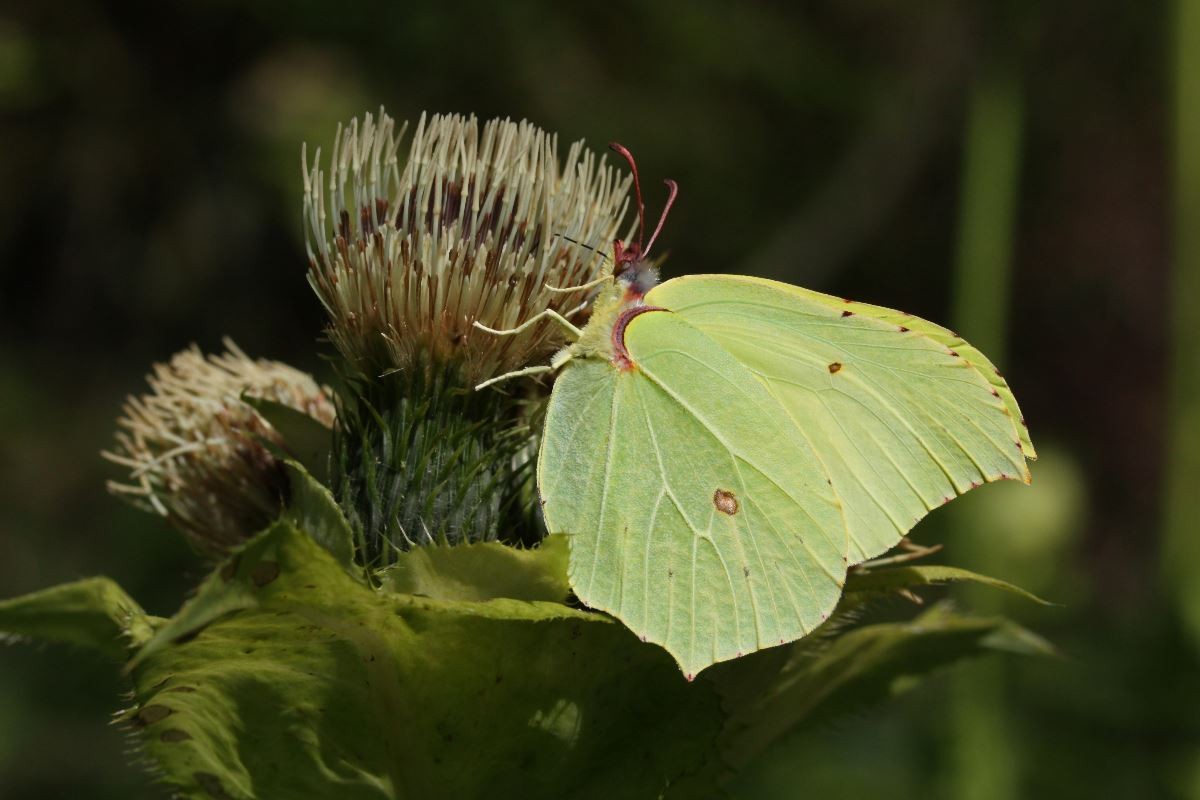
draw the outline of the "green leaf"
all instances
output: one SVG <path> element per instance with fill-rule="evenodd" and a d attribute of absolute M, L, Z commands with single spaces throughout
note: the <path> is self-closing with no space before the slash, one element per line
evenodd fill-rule
<path fill-rule="evenodd" d="M 568 549 L 566 537 L 553 534 L 534 549 L 522 550 L 494 542 L 447 546 L 430 546 L 415 548 L 398 555 L 396 565 L 382 573 L 383 588 L 396 592 L 441 599 L 479 602 L 499 598 L 536 601 L 564 602 L 568 594 L 567 569 Z"/>
<path fill-rule="evenodd" d="M 1009 592 L 1041 605 L 1053 604 L 1011 583 L 956 567 L 937 565 L 918 565 L 849 573 L 845 592 L 859 594 L 885 594 L 925 586 L 960 581 L 972 582 Z"/>
<path fill-rule="evenodd" d="M 0 602 L 0 633 L 31 637 L 47 641 L 72 644 L 95 650 L 115 660 L 124 660 L 131 649 L 141 645 L 151 637 L 155 621 L 112 580 L 104 577 L 94 577 L 54 587 L 16 598 Z"/>
<path fill-rule="evenodd" d="M 846 632 L 819 648 L 806 648 L 803 643 L 793 648 L 791 658 L 756 701 L 740 703 L 727 724 L 725 754 L 732 766 L 741 766 L 785 734 L 877 704 L 913 686 L 919 677 L 966 658 L 990 652 L 1006 652 L 1027 655 L 1054 655 L 1052 646 L 1015 623 L 1000 617 L 977 617 L 957 615 L 945 604 L 934 607 L 910 622 L 868 625 Z M 731 669 L 715 677 L 736 687 L 742 677 Z"/>
<path fill-rule="evenodd" d="M 279 564 L 274 559 L 277 548 L 278 526 L 273 526 L 253 537 L 232 551 L 220 567 L 206 578 L 192 598 L 184 604 L 176 615 L 160 627 L 133 659 L 131 667 L 174 642 L 188 638 L 214 621 L 234 612 L 256 607 L 260 599 L 256 589 L 274 579 Z M 343 569 L 361 580 L 353 559 L 353 539 L 351 530 L 330 492 L 295 462 L 285 460 L 291 486 L 291 503 L 282 518 L 307 531 L 316 544 L 324 548 Z"/>
<path fill-rule="evenodd" d="M 283 520 L 244 548 L 234 571 L 212 587 L 253 604 L 143 658 L 132 672 L 136 703 L 122 718 L 140 731 L 144 749 L 173 790 L 187 798 L 423 798 L 427 797 L 634 798 L 659 796 L 671 781 L 715 764 L 713 745 L 720 726 L 719 700 L 711 685 L 684 681 L 665 652 L 642 643 L 608 617 L 555 603 L 502 599 L 476 604 L 374 591 L 350 577 L 324 548 Z"/>
<path fill-rule="evenodd" d="M 296 461 L 286 460 L 284 464 L 289 478 L 291 492 L 289 506 L 284 515 L 298 528 L 308 533 L 316 542 L 322 546 L 346 569 L 354 570 L 354 537 L 353 532 L 340 507 L 328 488 L 322 484 L 302 465 Z"/>
<path fill-rule="evenodd" d="M 321 422 L 299 410 L 275 401 L 251 396 L 243 392 L 241 399 L 256 410 L 283 438 L 286 452 L 293 457 L 311 474 L 324 482 L 328 475 L 330 453 L 332 448 L 332 430 Z"/>
<path fill-rule="evenodd" d="M 278 563 L 275 557 L 278 547 L 279 525 L 276 524 L 253 537 L 232 551 L 223 563 L 201 583 L 194 596 L 183 604 L 178 613 L 163 624 L 135 655 L 129 666 L 130 670 L 172 644 L 184 641 L 215 621 L 239 610 L 255 608 L 259 603 L 257 588 L 270 582 L 278 572 Z"/>

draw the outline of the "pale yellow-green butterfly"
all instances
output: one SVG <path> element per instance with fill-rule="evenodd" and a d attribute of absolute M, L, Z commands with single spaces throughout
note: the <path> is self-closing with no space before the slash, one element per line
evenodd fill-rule
<path fill-rule="evenodd" d="M 544 316 L 556 319 L 576 337 L 547 364 L 496 378 L 556 371 L 536 473 L 547 529 L 570 535 L 570 585 L 584 604 L 611 613 L 644 639 L 669 650 L 689 678 L 714 663 L 801 638 L 827 619 L 842 593 L 848 567 L 891 549 L 928 511 L 983 483 L 1003 479 L 1031 480 L 1025 460 L 1037 457 L 1015 399 L 1002 376 L 984 355 L 946 328 L 898 311 L 849 301 L 770 280 L 728 275 L 685 276 L 660 283 L 645 259 L 677 194 L 675 183 L 650 243 L 643 249 L 644 211 L 635 162 L 626 149 L 613 143 L 633 171 L 640 223 L 637 243 L 615 242 L 613 275 L 606 278 L 583 330 L 549 309 L 510 334 Z"/>

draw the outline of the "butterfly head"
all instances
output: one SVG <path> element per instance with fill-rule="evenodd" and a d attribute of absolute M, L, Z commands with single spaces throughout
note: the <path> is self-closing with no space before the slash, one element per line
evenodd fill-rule
<path fill-rule="evenodd" d="M 626 295 L 638 299 L 658 283 L 658 270 L 648 259 L 649 253 L 660 232 L 678 193 L 678 187 L 675 181 L 670 179 L 663 180 L 669 189 L 669 195 L 656 227 L 648 242 L 644 241 L 645 227 L 645 211 L 636 164 L 632 155 L 624 146 L 614 142 L 609 145 L 610 149 L 624 157 L 629 164 L 632 172 L 638 211 L 638 229 L 637 240 L 627 243 L 619 239 L 614 242 L 614 276 L 626 286 Z"/>

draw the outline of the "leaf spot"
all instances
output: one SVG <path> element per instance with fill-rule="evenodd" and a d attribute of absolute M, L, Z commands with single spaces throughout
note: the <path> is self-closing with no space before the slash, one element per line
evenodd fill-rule
<path fill-rule="evenodd" d="M 255 566 L 251 573 L 251 578 L 255 586 L 260 588 L 274 581 L 280 575 L 280 566 L 278 562 L 274 561 L 262 561 Z"/>
<path fill-rule="evenodd" d="M 738 512 L 739 508 L 739 503 L 734 493 L 730 491 L 718 488 L 714 493 L 712 500 L 715 507 L 723 513 L 732 516 Z"/>
<path fill-rule="evenodd" d="M 219 574 L 223 581 L 228 582 L 236 576 L 237 571 L 241 558 L 241 554 L 238 554 L 228 561 L 221 569 Z"/>
<path fill-rule="evenodd" d="M 217 800 L 233 800 L 233 796 L 228 793 L 223 787 L 218 777 L 213 773 L 197 771 L 193 773 L 193 777 L 201 789 L 211 797 Z"/>
<path fill-rule="evenodd" d="M 166 706 L 159 704 L 152 704 L 144 707 L 138 712 L 137 717 L 138 721 L 143 725 L 152 725 L 164 719 L 173 713 L 172 709 Z"/>

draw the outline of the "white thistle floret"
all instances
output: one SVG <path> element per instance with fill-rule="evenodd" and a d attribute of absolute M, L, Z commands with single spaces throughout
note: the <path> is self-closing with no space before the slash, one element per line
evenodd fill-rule
<path fill-rule="evenodd" d="M 283 445 L 282 438 L 256 410 L 240 398 L 244 395 L 288 405 L 332 427 L 336 412 L 325 391 L 309 375 L 279 362 L 250 358 L 227 338 L 225 354 L 205 357 L 195 345 L 174 355 L 168 364 L 155 364 L 147 380 L 151 391 L 140 397 L 129 396 L 118 424 L 115 449 L 102 453 L 105 458 L 130 470 L 128 482 L 109 481 L 109 491 L 167 519 L 203 551 L 217 555 L 267 525 L 280 511 L 284 477 L 279 462 L 262 441 Z"/>
<path fill-rule="evenodd" d="M 553 293 L 546 288 L 582 285 L 602 275 L 625 209 L 629 183 L 579 142 L 572 145 L 561 168 L 555 138 L 525 121 L 491 120 L 481 127 L 475 117 L 433 115 L 419 120 L 404 164 L 397 154 L 403 133 L 381 109 L 377 122 L 370 114 L 337 131 L 327 182 L 319 150 L 310 164 L 304 151 L 306 225 L 310 263 L 309 280 L 331 317 L 329 335 L 344 357 L 367 373 L 406 369 L 416 363 L 459 364 L 469 385 L 544 358 L 563 344 L 561 328 L 546 320 L 518 336 L 498 337 L 472 328 L 476 321 L 495 329 L 511 329 L 547 307 L 569 316 L 586 308 L 587 292 Z"/>

